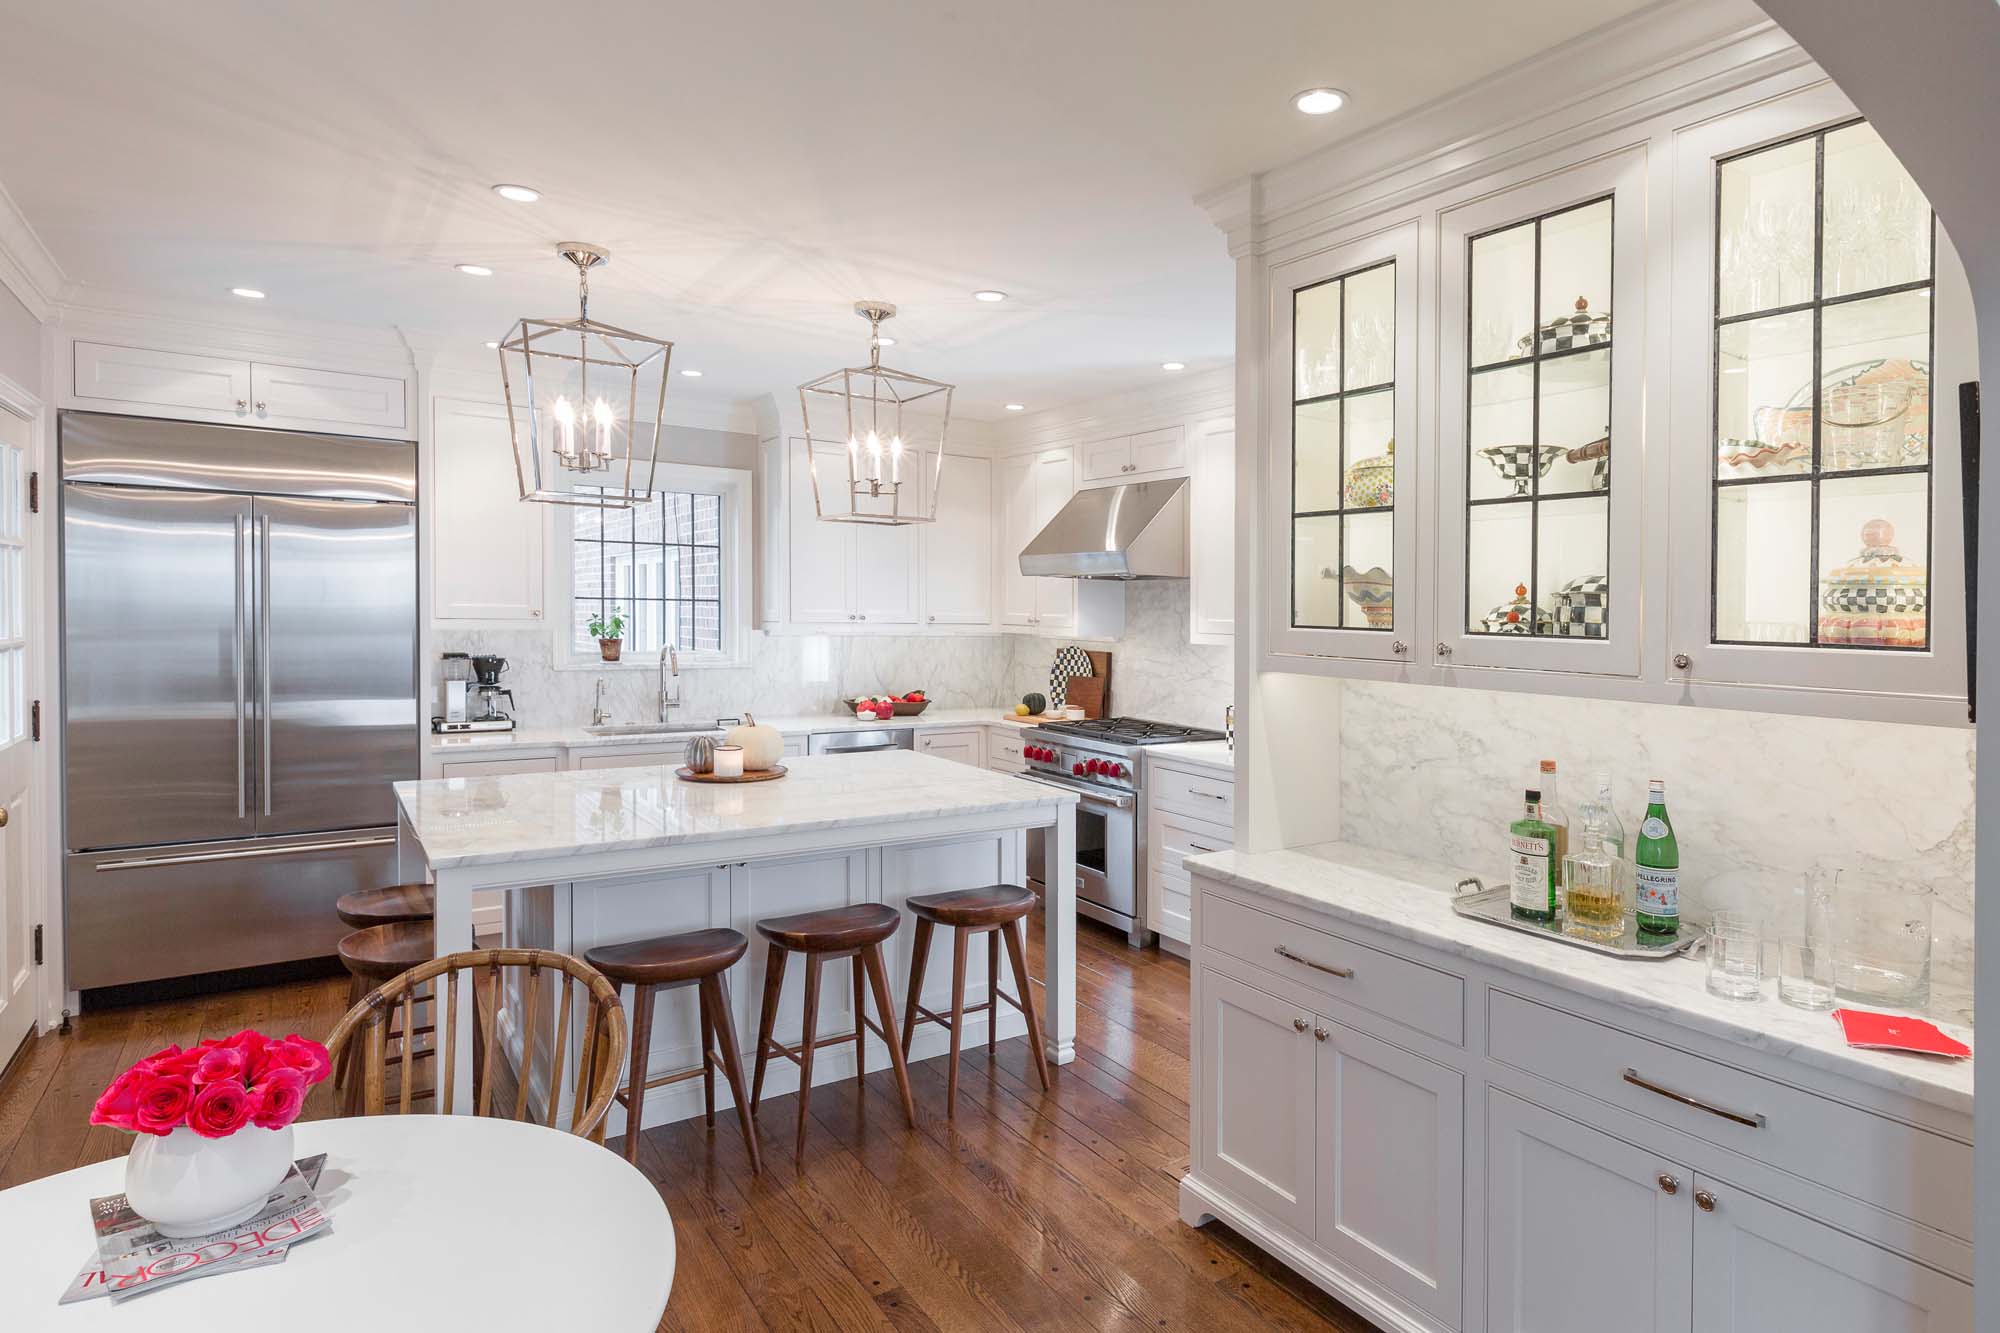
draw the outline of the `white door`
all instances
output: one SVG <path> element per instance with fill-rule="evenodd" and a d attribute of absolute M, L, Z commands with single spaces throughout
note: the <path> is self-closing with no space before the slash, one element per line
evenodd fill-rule
<path fill-rule="evenodd" d="M 881 526 L 853 524 L 852 604 L 858 621 L 871 625 L 913 625 L 918 623 L 920 594 L 917 548 L 918 525 Z"/>
<path fill-rule="evenodd" d="M 1488 1094 L 1488 1236 L 1486 1326 L 1489 1333 L 1691 1333 L 1693 1174 L 1680 1165 L 1492 1088 Z"/>
<path fill-rule="evenodd" d="M 1187 454 L 1183 427 L 1169 426 L 1130 436 L 1131 473 L 1135 474 L 1184 473 L 1187 468 Z"/>
<path fill-rule="evenodd" d="M 993 463 L 987 459 L 949 454 L 944 461 L 936 521 L 923 527 L 924 561 L 924 608 L 927 623 L 942 625 L 990 625 L 993 619 L 994 591 L 993 566 Z"/>
<path fill-rule="evenodd" d="M 1044 452 L 1036 457 L 1034 472 L 1035 498 L 1035 519 L 1030 540 L 1056 515 L 1075 492 L 1075 463 L 1072 449 L 1064 448 Z M 1042 630 L 1074 630 L 1076 622 L 1076 581 L 1059 578 L 1036 579 L 1036 623 Z"/>
<path fill-rule="evenodd" d="M 0 407 L 0 816 L 5 816 L 0 828 L 0 1067 L 4 1067 L 33 1025 L 35 1006 L 32 899 L 27 870 L 31 862 L 31 832 L 37 823 L 26 809 L 32 766 L 28 723 L 28 615 L 23 602 L 27 587 L 26 493 L 30 424 Z"/>
<path fill-rule="evenodd" d="M 521 501 L 517 473 L 511 462 L 511 434 L 506 408 L 499 404 L 438 398 L 433 404 L 431 545 L 434 617 L 440 620 L 540 621 L 543 613 L 543 522 L 548 506 Z"/>
<path fill-rule="evenodd" d="M 793 440 L 790 455 L 789 585 L 791 622 L 800 623 L 849 623 L 855 619 L 852 596 L 854 524 L 818 519 L 805 441 Z M 847 460 L 841 450 L 824 448 L 816 451 L 821 486 L 841 486 L 846 476 Z"/>
<path fill-rule="evenodd" d="M 1131 438 L 1122 436 L 1088 443 L 1083 447 L 1082 464 L 1082 475 L 1084 482 L 1120 478 L 1131 471 Z"/>
<path fill-rule="evenodd" d="M 1317 1020 L 1319 1133 L 1318 1236 L 1320 1246 L 1450 1326 L 1459 1327 L 1463 1255 L 1463 1080 L 1459 1073 L 1323 1017 Z"/>
<path fill-rule="evenodd" d="M 1972 1286 L 1756 1196 L 1704 1177 L 1694 1182 L 1695 1327 L 1703 1333 L 1937 1333 L 1972 1328 Z"/>
<path fill-rule="evenodd" d="M 1205 978 L 1203 1011 L 1197 1016 L 1201 1037 L 1208 1103 L 1201 1108 L 1201 1142 L 1197 1147 L 1202 1173 L 1262 1213 L 1287 1225 L 1310 1241 L 1316 1227 L 1316 1064 L 1310 1012 L 1211 969 Z"/>
<path fill-rule="evenodd" d="M 1001 618 L 1002 625 L 1028 627 L 1035 623 L 1038 580 L 1022 575 L 1019 563 L 1020 553 L 1037 532 L 1035 497 L 1035 461 L 1031 457 L 1007 459 L 999 464 L 997 485 L 1001 536 L 1000 562 Z"/>

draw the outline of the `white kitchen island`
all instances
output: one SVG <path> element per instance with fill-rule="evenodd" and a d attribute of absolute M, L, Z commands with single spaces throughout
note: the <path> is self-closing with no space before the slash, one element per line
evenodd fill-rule
<path fill-rule="evenodd" d="M 788 758 L 782 780 L 736 785 L 686 783 L 663 765 L 399 782 L 399 866 L 405 882 L 434 879 L 439 954 L 471 947 L 473 893 L 506 891 L 506 943 L 578 955 L 597 945 L 713 927 L 736 928 L 751 940 L 750 952 L 726 978 L 745 1061 L 753 1058 L 766 954 L 755 921 L 868 901 L 899 907 L 911 895 L 997 883 L 1026 884 L 1027 830 L 1046 827 L 1042 1021 L 1048 1059 L 1061 1064 L 1074 1059 L 1075 1009 L 1074 796 L 1047 785 L 908 751 Z M 700 1064 L 700 1042 L 693 989 L 658 995 L 648 1068 L 658 1073 Z M 645 1124 L 664 1123 L 701 1113 L 701 1084 L 696 1080 L 658 1089 L 647 1098 Z M 853 1029 L 852 988 L 835 963 L 823 986 L 818 1029 L 823 1036 Z M 950 933 L 939 932 L 926 976 L 925 1007 L 949 1008 Z M 803 968 L 787 971 L 776 1038 L 795 1044 L 802 1024 Z M 883 949 L 900 1020 L 913 931 L 909 921 Z M 855 1048 L 843 1045 L 815 1063 L 815 1084 L 851 1077 Z M 798 1071 L 790 1061 L 773 1061 L 767 1074 L 766 1096 L 795 1091 Z M 922 1026 L 911 1059 L 943 1053 L 949 1035 L 937 1025 Z M 987 982 L 982 956 L 968 970 L 968 1001 L 982 998 Z M 1020 1014 L 997 1005 L 1002 1039 L 1026 1031 Z M 518 1042 L 518 995 L 500 1013 L 503 1034 Z M 982 1039 L 987 1013 L 967 1016 L 966 1050 Z M 870 1035 L 868 1068 L 887 1069 L 887 1051 Z M 544 1096 L 546 1058 L 537 1063 L 533 1095 Z M 623 1111 L 613 1105 L 609 1134 L 623 1133 Z M 469 1005 L 460 1030 L 461 1048 L 471 1041 Z M 469 1062 L 458 1063 L 461 1084 L 469 1080 Z M 537 1021 L 544 1042 L 554 1023 Z M 565 1044 L 573 1061 L 579 1032 Z"/>

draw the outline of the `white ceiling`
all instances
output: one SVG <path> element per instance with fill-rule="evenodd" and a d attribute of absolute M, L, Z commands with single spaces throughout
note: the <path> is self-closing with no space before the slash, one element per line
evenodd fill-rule
<path fill-rule="evenodd" d="M 781 388 L 862 354 L 865 326 L 847 311 L 863 295 L 900 304 L 891 363 L 960 383 L 959 408 L 989 418 L 1008 400 L 1039 408 L 1157 381 L 1163 359 L 1212 366 L 1232 355 L 1233 265 L 1193 196 L 1382 122 L 1643 4 L 1646 0 L 1405 0 L 1364 5 L 1343 0 L 843 0 L 571 0 L 567 3 L 251 0 L 137 6 L 126 0 L 0 0 L 10 59 L 0 83 L 0 180 L 75 288 L 228 305 L 229 313 L 399 328 L 478 346 L 521 314 L 556 314 L 573 305 L 573 277 L 550 253 L 559 238 L 608 245 L 614 262 L 593 284 L 593 314 L 678 340 L 676 363 L 706 372 L 672 385 L 674 396 L 718 406 Z M 1308 119 L 1289 108 L 1290 93 L 1323 82 L 1348 89 L 1354 102 L 1335 116 Z M 544 190 L 541 204 L 509 205 L 486 188 L 505 180 Z M 224 295 L 235 284 L 269 292 L 260 308 Z M 494 266 L 491 280 L 455 274 L 458 261 Z M 1000 306 L 971 300 L 985 286 L 1011 293 Z"/>

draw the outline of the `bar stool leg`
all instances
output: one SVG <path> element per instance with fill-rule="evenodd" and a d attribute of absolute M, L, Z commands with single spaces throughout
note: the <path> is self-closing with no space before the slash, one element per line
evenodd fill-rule
<path fill-rule="evenodd" d="M 987 1005 L 987 1027 L 986 1044 L 990 1063 L 994 1059 L 995 1051 L 998 1011 L 998 995 L 1000 942 L 998 929 L 988 929 L 987 934 L 987 976 L 988 982 Z"/>
<path fill-rule="evenodd" d="M 820 993 L 822 958 L 818 953 L 807 953 L 806 961 L 804 1007 L 801 1043 L 799 1050 L 799 1076 L 796 1142 L 795 1150 L 798 1161 L 802 1166 L 809 1116 L 809 1106 Z"/>
<path fill-rule="evenodd" d="M 962 1030 L 964 1018 L 964 996 L 968 947 L 968 932 L 962 928 L 955 928 L 953 934 L 952 1020 L 950 1027 L 950 1039 L 948 1073 L 947 1120 L 955 1120 L 956 1096 Z"/>
<path fill-rule="evenodd" d="M 867 1032 L 864 1003 L 865 985 L 864 969 L 858 956 L 850 960 L 852 985 L 854 1025 L 856 1050 L 855 1054 L 857 1094 L 866 1095 L 861 1085 L 865 1075 L 865 1047 Z"/>
<path fill-rule="evenodd" d="M 760 1106 L 779 999 L 782 988 L 788 951 L 773 942 L 767 952 L 758 1042 L 753 1079 L 750 1113 L 756 1114 Z"/>
<path fill-rule="evenodd" d="M 916 920 L 908 991 L 902 1029 L 901 1047 L 906 1060 L 911 1048 L 921 998 L 923 982 L 931 949 L 933 922 L 920 918 Z"/>
<path fill-rule="evenodd" d="M 705 1104 L 705 1124 L 708 1129 L 713 1130 L 715 1118 L 715 1084 L 712 1052 L 714 1048 L 714 1029 L 707 988 L 699 988 L 697 993 L 701 1044 L 701 1054 Z"/>
<path fill-rule="evenodd" d="M 649 1060 L 650 1040 L 653 1017 L 653 987 L 635 984 L 634 991 L 632 1025 L 632 1040 L 626 1101 L 626 1117 L 624 1137 L 624 1156 L 628 1162 L 635 1163 L 640 1132 L 643 1121 L 643 1105 Z"/>
<path fill-rule="evenodd" d="M 1003 928 L 1021 1009 L 1026 1020 L 1031 1053 L 1040 1082 L 1045 1092 L 1049 1090 L 1050 1082 L 1042 1035 L 1033 1001 L 1025 959 L 1024 919 L 1015 921 L 1010 928 Z"/>
<path fill-rule="evenodd" d="M 890 996 L 879 944 L 873 944 L 865 947 L 860 956 L 866 966 L 882 1028 L 886 1032 L 895 1030 L 896 1020 Z M 906 1063 L 901 1048 L 893 1041 L 885 1043 L 889 1048 L 892 1066 L 909 1126 L 913 1129 L 917 1126 Z"/>
<path fill-rule="evenodd" d="M 713 974 L 701 979 L 699 985 L 711 1016 L 726 1079 L 735 1103 L 753 1174 L 761 1174 L 761 1157 L 756 1129 L 745 1090 L 732 1013 L 725 984 L 720 975 Z"/>

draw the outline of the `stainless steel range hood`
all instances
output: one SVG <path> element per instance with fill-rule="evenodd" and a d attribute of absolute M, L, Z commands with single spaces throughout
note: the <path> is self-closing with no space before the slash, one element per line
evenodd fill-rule
<path fill-rule="evenodd" d="M 1019 555 L 1021 574 L 1029 576 L 1132 580 L 1188 577 L 1187 522 L 1187 479 L 1174 479 L 1086 489 L 1075 494 Z"/>

